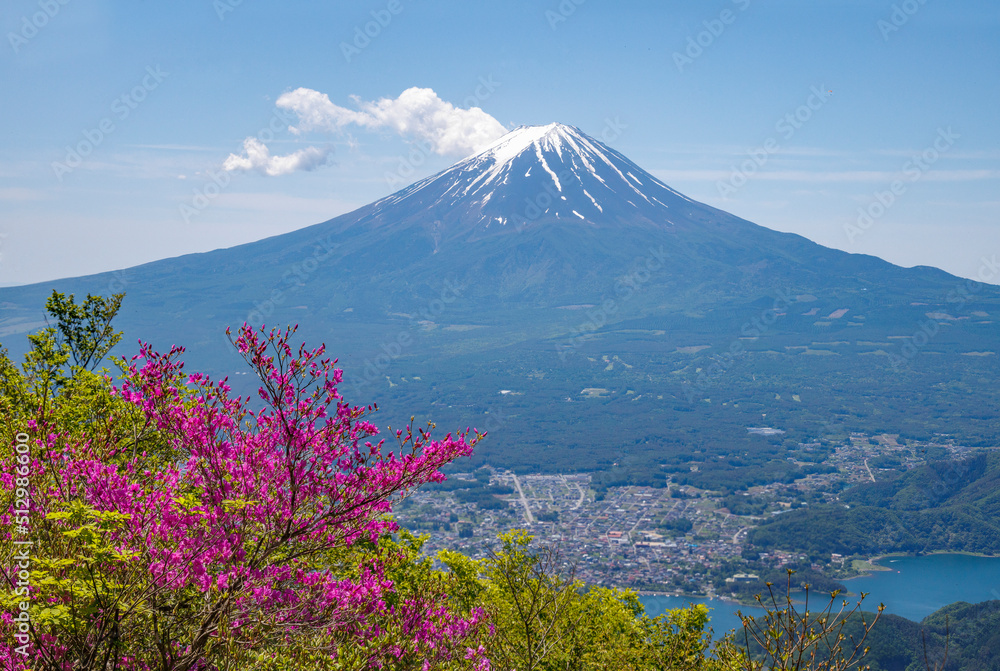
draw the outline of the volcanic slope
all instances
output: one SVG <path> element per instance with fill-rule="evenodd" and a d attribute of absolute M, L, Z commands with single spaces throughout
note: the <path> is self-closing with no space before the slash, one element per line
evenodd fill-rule
<path fill-rule="evenodd" d="M 917 438 L 947 432 L 970 444 L 996 443 L 1000 404 L 990 379 L 997 379 L 999 292 L 994 286 L 966 282 L 934 268 L 900 268 L 877 258 L 825 248 L 802 237 L 764 228 L 681 195 L 618 152 L 574 127 L 554 124 L 516 129 L 474 156 L 365 207 L 314 226 L 237 247 L 159 261 L 122 271 L 0 290 L 0 337 L 14 355 L 25 350 L 24 333 L 43 324 L 42 305 L 51 291 L 104 294 L 124 288 L 128 295 L 119 323 L 129 350 L 140 337 L 163 349 L 176 342 L 188 346 L 189 369 L 230 376 L 238 390 L 251 385 L 223 333 L 226 325 L 300 323 L 300 336 L 312 343 L 324 340 L 346 369 L 344 391 L 354 402 L 378 401 L 394 426 L 413 413 L 447 427 L 473 425 L 492 430 L 474 460 L 525 470 L 595 470 L 603 480 L 663 483 L 667 476 L 701 485 L 726 487 L 800 475 L 822 459 L 823 447 L 805 453 L 798 443 L 852 431 L 889 432 Z M 787 433 L 755 436 L 745 428 L 765 425 Z"/>

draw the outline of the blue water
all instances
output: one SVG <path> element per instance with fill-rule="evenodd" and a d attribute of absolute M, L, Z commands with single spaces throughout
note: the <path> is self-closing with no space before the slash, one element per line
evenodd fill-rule
<path fill-rule="evenodd" d="M 841 581 L 853 595 L 846 598 L 852 606 L 861 592 L 869 593 L 864 602 L 864 610 L 874 611 L 880 602 L 886 604 L 886 612 L 918 621 L 944 606 L 959 601 L 974 603 L 1000 598 L 1000 559 L 951 554 L 937 554 L 918 557 L 887 557 L 877 563 L 891 570 L 874 572 L 867 576 Z M 738 609 L 749 615 L 760 615 L 761 609 L 719 600 L 660 596 L 642 596 L 641 600 L 650 616 L 656 616 L 668 609 L 684 607 L 691 603 L 706 604 L 710 609 L 711 625 L 717 637 L 729 629 L 738 629 L 742 624 L 734 612 Z"/>
<path fill-rule="evenodd" d="M 710 625 L 716 638 L 720 638 L 729 630 L 742 628 L 742 623 L 735 613 L 737 609 L 741 610 L 744 614 L 757 616 L 764 611 L 757 607 L 745 606 L 732 602 L 728 602 L 716 599 L 708 599 L 692 597 L 662 596 L 641 596 L 640 600 L 645 607 L 647 614 L 652 617 L 663 614 L 666 610 L 687 607 L 692 603 L 708 605 L 710 612 Z"/>
<path fill-rule="evenodd" d="M 866 608 L 873 611 L 880 601 L 886 605 L 886 611 L 917 621 L 946 605 L 959 601 L 974 603 L 1000 598 L 1000 558 L 994 558 L 949 554 L 937 554 L 920 557 L 890 557 L 880 560 L 879 564 L 890 569 L 842 582 L 853 593 L 872 592 L 865 600 Z"/>

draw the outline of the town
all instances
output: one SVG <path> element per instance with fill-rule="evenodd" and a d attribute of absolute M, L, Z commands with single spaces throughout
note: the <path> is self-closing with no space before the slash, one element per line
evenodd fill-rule
<path fill-rule="evenodd" d="M 500 533 L 517 527 L 529 530 L 539 541 L 554 545 L 566 570 L 588 584 L 634 588 L 641 592 L 716 597 L 734 596 L 740 583 L 757 583 L 757 575 L 747 572 L 748 564 L 776 568 L 804 565 L 814 572 L 843 578 L 869 565 L 866 558 L 832 555 L 825 564 L 808 563 L 805 556 L 780 551 L 744 556 L 747 532 L 769 517 L 809 504 L 837 502 L 837 493 L 855 483 L 875 481 L 890 470 L 906 470 L 925 463 L 927 451 L 949 457 L 965 457 L 973 451 L 942 435 L 932 443 L 898 442 L 898 436 L 852 433 L 824 463 L 835 468 L 828 473 L 813 474 L 789 484 L 770 483 L 730 496 L 668 481 L 668 487 L 611 487 L 605 492 L 594 491 L 589 474 L 522 474 L 486 467 L 474 473 L 453 473 L 441 488 L 422 488 L 403 501 L 394 514 L 399 524 L 427 537 L 423 552 L 433 557 L 441 549 L 456 550 L 478 559 L 488 554 Z"/>

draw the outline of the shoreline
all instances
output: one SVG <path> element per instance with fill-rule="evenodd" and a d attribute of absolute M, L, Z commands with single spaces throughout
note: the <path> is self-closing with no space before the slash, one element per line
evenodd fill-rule
<path fill-rule="evenodd" d="M 1000 559 L 1000 555 L 995 555 L 983 553 L 964 551 L 938 550 L 919 553 L 906 553 L 902 552 L 890 553 L 870 557 L 866 560 L 853 560 L 867 565 L 867 567 L 855 571 L 856 575 L 840 578 L 837 580 L 851 580 L 862 577 L 869 577 L 873 572 L 891 571 L 891 568 L 877 563 L 883 560 L 898 558 L 915 558 L 924 556 L 939 555 L 960 555 L 994 559 Z"/>
<path fill-rule="evenodd" d="M 918 554 L 912 553 L 891 553 L 871 557 L 867 560 L 854 560 L 868 565 L 853 576 L 837 579 L 843 582 L 846 589 L 844 596 L 855 597 L 860 596 L 851 589 L 850 581 L 860 578 L 872 577 L 876 573 L 895 570 L 890 567 L 876 563 L 885 560 L 925 557 L 935 555 L 969 556 L 990 559 L 1000 559 L 1000 555 L 995 555 L 964 551 L 937 550 Z"/>
<path fill-rule="evenodd" d="M 718 598 L 716 597 L 712 597 L 702 594 L 676 593 L 657 591 L 632 589 L 639 596 L 664 597 L 680 598 L 705 599 Z M 631 589 L 633 588 L 623 587 L 621 589 Z"/>
<path fill-rule="evenodd" d="M 901 556 L 909 556 L 904 554 L 889 554 L 870 557 L 866 560 L 853 560 L 851 568 L 853 575 L 837 579 L 845 581 L 869 576 L 873 573 L 892 570 L 878 563 L 882 560 L 890 557 Z M 854 562 L 862 564 L 862 567 L 855 567 Z"/>
<path fill-rule="evenodd" d="M 851 575 L 833 578 L 839 582 L 844 583 L 845 590 L 842 596 L 856 597 L 856 593 L 852 591 L 849 582 L 859 578 L 870 577 L 878 573 L 895 570 L 878 562 L 902 558 L 916 558 L 934 555 L 960 555 L 991 559 L 1000 559 L 1000 555 L 963 551 L 936 550 L 922 553 L 910 553 L 898 552 L 872 556 L 867 559 L 858 559 L 852 560 L 864 566 L 857 568 L 852 566 Z M 636 589 L 636 594 L 641 597 L 665 597 L 700 600 L 707 601 L 712 600 L 734 605 L 748 607 L 761 607 L 756 601 L 743 601 L 728 595 L 714 594 L 697 594 Z"/>
<path fill-rule="evenodd" d="M 713 595 L 660 592 L 644 590 L 636 590 L 636 594 L 641 597 L 663 597 L 689 599 L 707 601 L 717 601 L 736 606 L 761 608 L 760 604 L 753 600 L 743 601 L 728 595 L 712 594 Z"/>

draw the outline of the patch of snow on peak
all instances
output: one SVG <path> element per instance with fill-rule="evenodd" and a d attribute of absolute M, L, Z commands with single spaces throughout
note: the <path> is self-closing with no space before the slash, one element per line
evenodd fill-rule
<path fill-rule="evenodd" d="M 585 188 L 583 191 L 591 201 L 597 209 L 603 213 L 603 209 L 600 205 L 588 191 Z"/>
<path fill-rule="evenodd" d="M 550 168 L 541 151 L 540 145 L 536 142 L 534 145 L 537 159 L 538 159 L 545 170 L 550 175 L 554 182 L 558 191 L 561 192 L 562 188 L 561 184 L 555 172 Z"/>
<path fill-rule="evenodd" d="M 506 163 L 535 143 L 559 125 L 554 123 L 544 126 L 525 126 L 517 128 L 499 139 L 480 153 L 477 157 L 491 156 L 496 164 Z"/>

